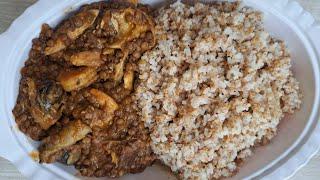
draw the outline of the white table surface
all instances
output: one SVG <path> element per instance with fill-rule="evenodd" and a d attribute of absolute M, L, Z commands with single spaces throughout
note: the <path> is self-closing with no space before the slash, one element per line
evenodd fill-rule
<path fill-rule="evenodd" d="M 8 28 L 12 21 L 16 18 L 29 6 L 38 0 L 0 0 L 0 33 L 4 32 Z M 320 151 L 308 164 L 296 173 L 292 180 L 320 180 Z M 23 180 L 25 179 L 10 162 L 0 157 L 0 180 L 8 180 L 6 179 L 15 180 Z M 303 7 L 313 14 L 316 19 L 320 22 L 320 0 L 296 0 L 301 3 Z"/>

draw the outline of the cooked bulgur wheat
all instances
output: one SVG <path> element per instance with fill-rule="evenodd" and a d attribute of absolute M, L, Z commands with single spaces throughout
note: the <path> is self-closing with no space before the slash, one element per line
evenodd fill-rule
<path fill-rule="evenodd" d="M 145 125 L 151 130 L 152 148 L 159 158 L 183 179 L 202 179 L 227 177 L 232 175 L 237 169 L 237 163 L 252 154 L 251 150 L 256 144 L 268 141 L 276 135 L 277 126 L 286 113 L 293 113 L 301 104 L 298 82 L 294 78 L 290 69 L 291 65 L 290 55 L 283 42 L 272 37 L 263 29 L 262 14 L 248 7 L 241 7 L 236 3 L 226 3 L 211 5 L 206 5 L 198 3 L 193 6 L 186 5 L 180 2 L 176 2 L 169 7 L 160 10 L 161 16 L 156 17 L 158 45 L 152 50 L 144 54 L 139 66 L 141 72 L 139 76 L 141 83 L 136 95 L 139 106 L 142 110 L 142 114 Z"/>

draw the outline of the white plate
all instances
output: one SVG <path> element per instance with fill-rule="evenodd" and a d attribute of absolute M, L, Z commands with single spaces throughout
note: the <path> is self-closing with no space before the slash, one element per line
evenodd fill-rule
<path fill-rule="evenodd" d="M 316 25 L 314 18 L 296 2 L 285 0 L 244 0 L 245 4 L 264 12 L 265 16 L 265 27 L 274 36 L 285 41 L 292 55 L 293 63 L 293 69 L 295 76 L 299 81 L 303 95 L 303 105 L 301 110 L 290 116 L 286 116 L 279 126 L 279 133 L 269 145 L 256 148 L 254 155 L 245 162 L 237 175 L 231 179 L 271 178 L 282 179 L 290 177 L 300 168 L 309 161 L 319 148 L 320 144 L 319 106 L 320 98 L 319 94 L 320 74 L 319 60 L 320 54 L 320 26 Z M 2 102 L 0 106 L 0 155 L 13 162 L 23 175 L 31 179 L 75 179 L 76 169 L 59 164 L 41 165 L 35 162 L 29 157 L 29 153 L 36 149 L 37 143 L 31 140 L 18 130 L 12 112 L 18 92 L 20 76 L 20 70 L 27 58 L 31 45 L 31 40 L 39 35 L 41 24 L 48 23 L 53 26 L 59 22 L 71 11 L 86 3 L 93 2 L 92 0 L 40 0 L 28 9 L 11 25 L 10 29 L 0 36 L 0 52 L 1 58 L 0 75 L 0 98 Z M 144 178 L 161 179 L 174 179 L 173 175 L 158 165 L 146 169 L 142 174 L 128 175 L 121 179 L 140 179 Z M 141 2 L 152 4 L 163 2 L 160 0 L 145 0 Z"/>

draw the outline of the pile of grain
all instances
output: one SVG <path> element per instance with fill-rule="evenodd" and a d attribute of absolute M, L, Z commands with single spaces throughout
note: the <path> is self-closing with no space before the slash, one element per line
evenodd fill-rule
<path fill-rule="evenodd" d="M 236 4 L 227 3 L 211 5 L 197 4 L 190 6 L 177 2 L 168 7 L 160 10 L 161 16 L 156 17 L 158 44 L 154 49 L 144 54 L 139 67 L 141 72 L 139 76 L 141 83 L 137 90 L 137 102 L 142 111 L 143 120 L 151 132 L 152 148 L 161 160 L 184 179 L 191 178 L 205 179 L 226 177 L 231 175 L 237 168 L 237 163 L 250 155 L 252 147 L 258 143 L 269 141 L 276 135 L 277 126 L 286 113 L 291 113 L 301 105 L 298 82 L 294 78 L 290 69 L 290 56 L 283 42 L 272 37 L 262 28 L 262 14 L 248 7 L 240 7 Z"/>

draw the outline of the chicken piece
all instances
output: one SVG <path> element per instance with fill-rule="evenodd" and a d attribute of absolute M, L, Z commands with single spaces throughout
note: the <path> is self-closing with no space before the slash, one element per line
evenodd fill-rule
<path fill-rule="evenodd" d="M 144 19 L 142 18 L 146 19 L 142 21 L 135 21 L 135 27 L 130 34 L 130 35 L 127 39 L 127 41 L 130 41 L 134 39 L 139 37 L 142 34 L 146 32 L 151 31 L 153 35 L 155 31 L 155 25 L 152 19 L 144 12 L 138 9 L 137 9 L 135 13 L 135 16 L 142 17 L 139 19 Z"/>
<path fill-rule="evenodd" d="M 73 164 L 80 159 L 81 153 L 76 153 L 74 154 L 70 154 L 70 156 L 67 161 L 67 165 L 72 165 Z"/>
<path fill-rule="evenodd" d="M 95 89 L 91 89 L 89 92 L 90 96 L 89 97 L 92 103 L 98 104 L 100 109 L 91 108 L 87 108 L 86 111 L 91 112 L 90 120 L 90 125 L 93 129 L 95 127 L 104 128 L 112 124 L 112 121 L 114 116 L 114 112 L 118 109 L 119 109 L 119 106 L 115 100 L 111 97 L 105 93 L 99 90 Z"/>
<path fill-rule="evenodd" d="M 128 0 L 126 1 L 135 5 L 137 5 L 139 2 L 139 0 Z"/>
<path fill-rule="evenodd" d="M 111 152 L 112 163 L 116 164 L 117 165 L 118 165 L 119 159 L 116 153 L 115 152 Z"/>
<path fill-rule="evenodd" d="M 71 165 L 75 163 L 80 159 L 81 155 L 81 149 L 75 149 L 77 150 L 68 151 L 63 154 L 60 160 L 61 161 L 66 164 L 69 165 Z"/>
<path fill-rule="evenodd" d="M 87 87 L 97 80 L 97 73 L 95 68 L 85 67 L 87 68 L 80 68 L 76 70 L 66 71 L 63 72 L 59 74 L 58 80 L 61 84 L 64 90 L 68 92 L 76 90 L 79 90 L 85 87 Z"/>
<path fill-rule="evenodd" d="M 74 112 L 73 110 L 73 115 L 75 119 L 80 119 L 94 129 L 97 128 L 102 129 L 100 128 L 105 128 L 112 124 L 114 116 L 113 112 L 112 114 L 107 112 L 106 111 L 104 106 L 101 107 L 97 101 L 97 99 L 90 94 L 89 95 L 88 97 L 87 97 L 90 102 L 95 105 L 99 105 L 99 107 L 97 107 L 90 105 L 85 107 L 75 108 Z"/>
<path fill-rule="evenodd" d="M 36 102 L 37 92 L 35 83 L 33 79 L 29 78 L 27 80 L 28 89 L 28 93 L 31 106 L 30 109 L 31 114 L 34 119 L 35 122 L 39 124 L 41 128 L 46 130 L 52 125 L 56 122 L 50 115 L 43 112 L 40 109 L 37 105 Z"/>
<path fill-rule="evenodd" d="M 103 64 L 103 60 L 101 58 L 101 52 L 99 51 L 82 51 L 84 52 L 77 53 L 73 55 L 70 57 L 70 61 L 73 65 L 78 66 L 98 67 Z"/>
<path fill-rule="evenodd" d="M 120 10 L 113 12 L 109 12 L 111 11 L 106 12 L 101 22 L 101 27 L 104 29 L 108 29 L 112 28 L 116 33 L 116 38 L 115 42 L 112 43 L 107 45 L 109 48 L 116 49 L 121 49 L 123 44 L 125 43 L 126 38 L 130 33 L 134 27 L 134 24 L 131 22 L 127 22 L 126 19 L 126 14 L 129 13 L 133 14 L 133 12 L 131 8 L 129 9 L 128 7 L 127 11 L 121 10 Z"/>
<path fill-rule="evenodd" d="M 77 21 L 82 23 L 83 24 L 79 27 L 76 27 L 76 28 L 72 30 L 68 30 L 66 33 L 69 38 L 72 40 L 74 40 L 78 38 L 85 30 L 92 26 L 96 19 L 99 13 L 99 10 L 95 9 L 91 9 L 91 10 L 81 12 L 71 18 L 73 19 L 77 19 Z M 53 43 L 53 45 L 45 48 L 45 55 L 50 55 L 58 52 L 65 49 L 67 46 L 63 39 L 62 38 L 61 34 L 65 34 L 65 32 L 63 32 L 63 28 L 65 28 L 66 27 L 61 26 L 64 27 L 59 29 L 57 29 L 57 33 L 60 34 L 57 39 L 52 39 Z"/>
<path fill-rule="evenodd" d="M 31 107 L 30 111 L 32 116 L 33 117 L 35 122 L 39 124 L 41 128 L 45 130 L 49 129 L 52 125 L 56 123 L 60 116 L 56 117 L 54 117 L 47 113 L 42 111 L 39 107 L 35 106 L 36 107 Z M 61 113 L 60 114 L 61 116 Z"/>
<path fill-rule="evenodd" d="M 123 58 L 115 67 L 115 71 L 114 78 L 113 78 L 116 83 L 120 82 L 123 76 L 124 72 L 123 72 L 125 61 Z"/>
<path fill-rule="evenodd" d="M 114 49 L 106 48 L 105 48 L 102 53 L 104 55 L 110 55 L 114 54 L 115 49 L 114 51 Z"/>
<path fill-rule="evenodd" d="M 117 35 L 118 36 L 122 36 L 127 34 L 134 28 L 134 24 L 131 22 L 127 22 L 126 18 L 126 14 L 134 14 L 133 9 L 129 8 L 127 9 L 115 10 L 111 11 L 111 10 L 105 12 L 100 24 L 101 28 L 106 29 L 112 28 L 112 29 L 116 31 Z"/>
<path fill-rule="evenodd" d="M 47 102 L 43 102 L 45 98 L 47 98 L 48 94 L 45 94 L 46 92 L 41 91 L 37 93 L 36 85 L 33 79 L 29 78 L 27 80 L 28 88 L 28 92 L 30 103 L 30 112 L 35 122 L 39 124 L 41 128 L 45 130 L 49 129 L 52 125 L 56 123 L 57 120 L 61 117 L 60 104 L 59 102 L 52 102 L 57 104 L 51 104 L 51 102 Z M 49 86 L 45 88 L 50 88 L 51 84 L 46 84 Z M 57 90 L 56 94 L 60 94 L 58 89 L 55 90 Z"/>
<path fill-rule="evenodd" d="M 60 131 L 58 133 L 48 137 L 45 139 L 39 149 L 40 155 L 40 162 L 45 163 L 51 163 L 57 160 L 58 157 L 55 156 L 55 154 L 64 149 L 74 144 L 80 140 L 81 140 L 86 137 L 85 136 L 91 132 L 91 128 L 79 120 L 75 120 L 70 122 Z"/>
<path fill-rule="evenodd" d="M 72 18 L 79 19 L 82 23 L 82 25 L 81 26 L 76 28 L 73 30 L 69 30 L 67 33 L 68 37 L 72 40 L 74 40 L 78 38 L 82 33 L 90 27 L 92 26 L 96 19 L 99 14 L 99 10 L 95 9 L 91 9 L 91 10 L 81 12 L 74 17 Z"/>
<path fill-rule="evenodd" d="M 66 48 L 66 44 L 65 43 L 62 39 L 63 38 L 58 38 L 54 40 L 53 41 L 53 46 L 49 46 L 45 48 L 45 52 L 44 50 L 45 55 L 50 55 L 58 52 Z"/>
<path fill-rule="evenodd" d="M 118 83 L 122 80 L 124 73 L 124 68 L 126 59 L 128 55 L 128 52 L 124 52 L 124 55 L 118 64 L 115 65 L 114 75 L 113 80 L 116 82 L 114 83 Z"/>
<path fill-rule="evenodd" d="M 143 12 L 142 11 L 137 9 L 128 8 L 126 9 L 119 10 L 115 12 L 106 12 L 101 22 L 101 27 L 104 28 L 110 28 L 110 24 L 117 33 L 115 40 L 111 43 L 106 45 L 108 48 L 117 49 L 122 49 L 124 44 L 127 42 L 139 37 L 142 34 L 150 30 L 154 30 L 154 24 L 152 20 Z M 132 20 L 136 16 L 145 17 L 145 21 L 136 21 Z M 127 18 L 130 17 L 132 18 Z"/>
<path fill-rule="evenodd" d="M 131 91 L 133 90 L 134 75 L 134 71 L 133 70 L 129 70 L 125 72 L 124 77 L 124 88 Z"/>
<path fill-rule="evenodd" d="M 104 110 L 106 112 L 111 115 L 111 114 L 115 114 L 114 113 L 119 107 L 116 101 L 111 97 L 105 93 L 99 90 L 95 89 L 91 89 L 89 92 L 95 100 Z"/>

